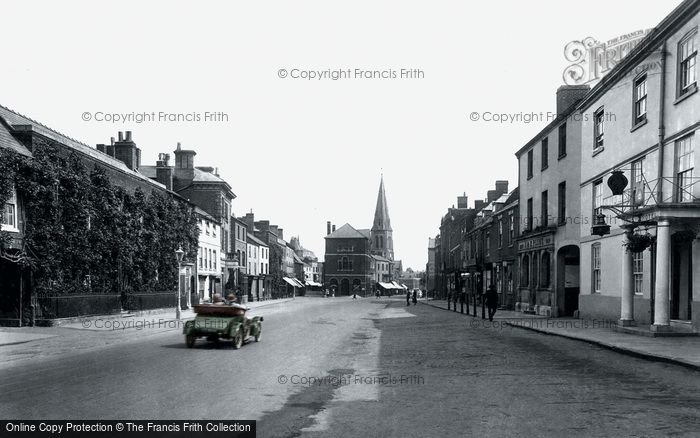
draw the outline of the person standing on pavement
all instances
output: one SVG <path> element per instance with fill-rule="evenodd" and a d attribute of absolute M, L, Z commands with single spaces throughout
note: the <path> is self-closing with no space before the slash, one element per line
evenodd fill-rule
<path fill-rule="evenodd" d="M 411 294 L 410 291 L 407 290 L 406 295 L 406 300 L 407 306 L 411 306 L 410 305 Z"/>
<path fill-rule="evenodd" d="M 412 299 L 414 306 L 417 305 L 417 290 L 414 289 L 412 297 Z"/>
<path fill-rule="evenodd" d="M 487 290 L 485 297 L 486 303 L 488 310 L 488 315 L 489 321 L 493 321 L 493 318 L 497 310 L 499 298 L 494 285 L 490 285 Z"/>

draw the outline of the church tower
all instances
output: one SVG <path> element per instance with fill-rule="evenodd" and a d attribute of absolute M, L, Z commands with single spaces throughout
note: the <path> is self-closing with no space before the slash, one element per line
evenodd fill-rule
<path fill-rule="evenodd" d="M 371 231 L 371 240 L 372 254 L 381 256 L 392 261 L 394 260 L 392 230 L 388 210 L 383 179 L 383 174 L 381 177 L 375 212 L 373 225 Z"/>

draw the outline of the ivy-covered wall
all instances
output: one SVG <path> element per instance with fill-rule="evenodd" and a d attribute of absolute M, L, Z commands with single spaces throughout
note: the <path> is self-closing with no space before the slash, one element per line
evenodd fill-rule
<path fill-rule="evenodd" d="M 158 296 L 157 292 L 170 291 L 174 300 L 177 281 L 176 249 L 181 246 L 187 260 L 195 260 L 198 242 L 197 220 L 193 208 L 185 201 L 165 191 L 155 190 L 148 193 L 139 188 L 131 191 L 111 181 L 101 164 L 84 160 L 74 152 L 66 154 L 65 149 L 49 142 L 33 142 L 33 159 L 22 156 L 10 150 L 0 148 L 0 206 L 4 205 L 14 185 L 25 209 L 24 249 L 26 262 L 31 272 L 31 292 L 36 306 L 37 317 L 45 319 L 103 313 L 123 307 L 158 307 L 158 300 L 140 298 Z M 0 250 L 6 249 L 8 233 L 0 231 Z"/>

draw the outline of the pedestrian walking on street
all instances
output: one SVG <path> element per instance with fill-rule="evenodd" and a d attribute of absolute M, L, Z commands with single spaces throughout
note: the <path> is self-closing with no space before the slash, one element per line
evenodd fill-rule
<path fill-rule="evenodd" d="M 497 310 L 499 298 L 494 285 L 490 285 L 487 290 L 485 296 L 486 304 L 488 308 L 488 313 L 489 321 L 493 321 L 493 318 Z"/>
<path fill-rule="evenodd" d="M 411 294 L 410 291 L 407 291 L 406 294 L 406 300 L 407 306 L 411 306 L 410 305 Z"/>
<path fill-rule="evenodd" d="M 417 291 L 414 289 L 412 297 L 413 304 L 416 305 L 417 305 Z"/>

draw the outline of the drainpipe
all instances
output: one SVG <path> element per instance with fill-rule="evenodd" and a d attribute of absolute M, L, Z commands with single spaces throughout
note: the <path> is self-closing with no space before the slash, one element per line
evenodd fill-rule
<path fill-rule="evenodd" d="M 659 147 L 659 156 L 657 194 L 657 204 L 662 203 L 663 201 L 663 184 L 662 180 L 663 174 L 664 152 L 664 148 L 663 144 L 665 136 L 665 127 L 664 123 L 665 113 L 665 102 L 666 66 L 666 42 L 665 39 L 661 46 L 661 61 L 660 88 L 659 113 L 658 141 Z"/>

